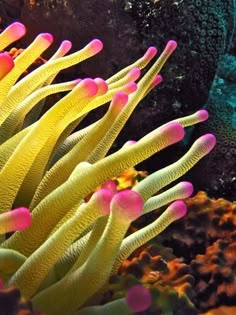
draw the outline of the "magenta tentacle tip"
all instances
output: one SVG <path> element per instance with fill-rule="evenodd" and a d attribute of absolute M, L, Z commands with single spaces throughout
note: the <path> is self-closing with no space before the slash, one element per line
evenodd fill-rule
<path fill-rule="evenodd" d="M 54 38 L 53 38 L 52 34 L 48 33 L 42 33 L 40 34 L 36 37 L 41 38 L 42 38 L 46 40 L 47 42 L 51 44 L 52 43 Z"/>
<path fill-rule="evenodd" d="M 172 217 L 173 215 L 173 220 L 177 220 L 181 218 L 186 215 L 187 211 L 187 207 L 183 201 L 179 200 L 177 200 L 170 205 L 166 211 L 171 212 Z"/>
<path fill-rule="evenodd" d="M 93 79 L 89 78 L 87 78 L 83 80 L 78 84 L 80 85 L 76 85 L 80 88 L 83 88 L 86 94 L 86 97 L 91 97 L 95 96 L 98 91 L 98 87 L 96 83 Z"/>
<path fill-rule="evenodd" d="M 78 84 L 83 80 L 79 78 L 77 79 L 76 79 L 73 81 L 77 84 Z"/>
<path fill-rule="evenodd" d="M 138 68 L 135 68 L 131 69 L 128 75 L 129 79 L 133 81 L 137 80 L 140 76 L 141 74 L 141 70 Z"/>
<path fill-rule="evenodd" d="M 195 141 L 198 142 L 201 146 L 204 151 L 205 154 L 207 154 L 215 147 L 216 141 L 216 137 L 212 134 L 206 134 L 202 136 Z"/>
<path fill-rule="evenodd" d="M 100 209 L 102 215 L 105 215 L 110 213 L 110 205 L 112 198 L 114 194 L 112 190 L 103 188 L 97 191 L 92 195 L 91 199 L 94 198 L 98 199 L 97 200 L 97 203 L 101 205 L 102 206 L 98 208 Z"/>
<path fill-rule="evenodd" d="M 196 112 L 198 118 L 200 122 L 202 122 L 208 119 L 209 115 L 207 110 L 203 109 L 200 110 Z"/>
<path fill-rule="evenodd" d="M 174 40 L 169 40 L 167 43 L 165 50 L 169 51 L 168 52 L 168 53 L 172 53 L 177 47 L 177 42 Z"/>
<path fill-rule="evenodd" d="M 185 198 L 186 198 L 192 195 L 193 191 L 193 187 L 192 183 L 185 181 L 184 181 L 180 183 L 179 184 L 183 190 L 185 194 Z"/>
<path fill-rule="evenodd" d="M 135 140 L 129 140 L 125 143 L 128 145 L 132 145 L 137 143 L 137 141 Z"/>
<path fill-rule="evenodd" d="M 154 59 L 153 58 L 157 53 L 157 48 L 150 46 L 152 47 L 149 47 L 143 57 L 145 60 L 150 61 L 152 60 L 150 59 Z"/>
<path fill-rule="evenodd" d="M 133 221 L 139 217 L 142 213 L 143 206 L 143 202 L 141 197 L 137 192 L 130 190 L 124 190 L 120 192 L 119 192 L 112 198 L 111 205 L 111 209 L 114 209 L 119 215 L 122 219 L 125 219 L 129 221 Z"/>
<path fill-rule="evenodd" d="M 7 29 L 11 29 L 10 30 L 14 35 L 16 38 L 17 39 L 18 39 L 25 35 L 26 31 L 26 28 L 22 23 L 16 22 L 12 23 Z"/>
<path fill-rule="evenodd" d="M 128 290 L 126 296 L 126 302 L 132 311 L 137 312 L 142 312 L 147 310 L 151 305 L 152 301 L 152 297 L 150 292 L 148 288 L 147 288 L 142 285 L 135 285 Z"/>
<path fill-rule="evenodd" d="M 63 51 L 68 52 L 72 47 L 72 42 L 68 40 L 64 40 L 63 42 L 62 40 L 61 47 L 63 50 Z"/>
<path fill-rule="evenodd" d="M 21 207 L 10 211 L 11 220 L 13 220 L 13 231 L 22 230 L 27 229 L 30 225 L 32 221 L 31 213 L 30 212 L 27 208 L 23 207 Z"/>
<path fill-rule="evenodd" d="M 0 73 L 0 79 L 1 79 L 8 73 L 12 70 L 14 66 L 14 62 L 11 56 L 6 53 L 0 53 L 0 62 L 1 66 Z"/>
<path fill-rule="evenodd" d="M 170 137 L 172 141 L 172 143 L 179 141 L 183 139 L 185 133 L 183 128 L 182 125 L 177 122 L 172 122 L 168 123 L 164 126 L 161 129 L 164 134 L 165 132 L 165 137 Z"/>
<path fill-rule="evenodd" d="M 114 181 L 112 180 L 108 180 L 108 181 L 103 184 L 102 183 L 101 189 L 109 189 L 114 196 L 117 191 L 117 187 Z"/>
<path fill-rule="evenodd" d="M 124 87 L 124 88 L 128 94 L 130 94 L 136 91 L 138 87 L 136 83 L 134 82 L 131 82 L 127 83 Z"/>
<path fill-rule="evenodd" d="M 103 49 L 103 45 L 102 41 L 99 40 L 99 39 L 95 39 L 91 41 L 88 45 L 90 49 L 91 49 L 93 54 L 95 54 L 99 52 Z"/>
<path fill-rule="evenodd" d="M 153 87 L 157 86 L 159 84 L 163 81 L 163 77 L 159 74 L 156 76 L 155 77 L 152 82 Z"/>
<path fill-rule="evenodd" d="M 155 79 L 157 81 L 157 85 L 158 84 L 163 81 L 163 77 L 159 74 L 158 74 Z"/>
<path fill-rule="evenodd" d="M 118 92 L 114 94 L 112 98 L 112 106 L 116 106 L 114 107 L 121 109 L 127 104 L 128 100 L 128 94 L 123 92 Z"/>
<path fill-rule="evenodd" d="M 137 143 L 137 141 L 133 140 L 128 140 L 122 147 L 122 148 L 126 148 Z"/>
<path fill-rule="evenodd" d="M 108 85 L 105 80 L 104 80 L 101 78 L 95 78 L 94 80 L 98 87 L 98 94 L 101 95 L 105 94 L 108 90 Z"/>

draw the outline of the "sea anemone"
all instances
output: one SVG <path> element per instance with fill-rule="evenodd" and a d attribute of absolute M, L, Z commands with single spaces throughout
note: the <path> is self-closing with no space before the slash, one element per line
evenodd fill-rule
<path fill-rule="evenodd" d="M 140 59 L 106 80 L 86 78 L 58 84 L 51 84 L 58 72 L 95 55 L 102 49 L 102 43 L 97 39 L 91 41 L 87 46 L 75 53 L 65 56 L 71 47 L 70 41 L 64 41 L 56 52 L 47 62 L 20 79 L 21 74 L 52 44 L 53 36 L 47 33 L 38 35 L 33 43 L 19 54 L 14 60 L 4 51 L 0 56 L 1 67 L 0 96 L 1 109 L 0 118 L 0 209 L 1 216 L 15 213 L 8 210 L 14 207 L 29 207 L 32 217 L 32 224 L 25 230 L 16 232 L 1 243 L 0 258 L 8 257 L 9 265 L 1 264 L 0 276 L 4 279 L 4 287 L 16 286 L 26 299 L 31 299 L 35 309 L 54 315 L 74 314 L 78 310 L 96 294 L 102 291 L 110 275 L 115 274 L 121 263 L 137 248 L 145 243 L 163 230 L 174 221 L 185 215 L 187 209 L 182 199 L 192 195 L 192 183 L 182 182 L 156 196 L 153 195 L 184 174 L 215 146 L 215 137 L 210 134 L 204 135 L 195 141 L 187 153 L 178 161 L 148 176 L 134 185 L 132 189 L 117 190 L 115 183 L 111 179 L 130 169 L 160 150 L 183 139 L 184 135 L 184 127 L 196 124 L 207 119 L 209 114 L 203 109 L 191 115 L 171 121 L 151 132 L 138 141 L 130 141 L 112 155 L 108 152 L 114 141 L 135 108 L 145 95 L 163 79 L 158 73 L 177 46 L 175 41 L 170 40 L 159 57 L 140 79 L 141 69 L 147 66 L 157 53 L 155 47 L 150 47 Z M 153 222 L 128 236 L 126 234 L 131 222 L 143 215 L 159 207 L 170 204 L 164 213 Z M 4 49 L 25 34 L 25 27 L 19 23 L 13 23 L 0 36 L 0 49 Z M 81 120 L 92 110 L 112 101 L 105 115 L 99 120 L 83 129 L 78 126 Z M 47 95 L 64 91 L 70 91 L 42 116 L 38 118 L 38 113 Z"/>

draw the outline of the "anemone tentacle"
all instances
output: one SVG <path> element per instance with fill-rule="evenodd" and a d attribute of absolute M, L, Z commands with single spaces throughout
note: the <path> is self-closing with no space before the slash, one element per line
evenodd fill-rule
<path fill-rule="evenodd" d="M 112 154 L 108 153 L 114 141 L 141 100 L 157 85 L 163 80 L 160 71 L 177 46 L 176 41 L 169 40 L 164 50 L 142 76 L 141 69 L 146 68 L 157 53 L 156 48 L 150 47 L 142 57 L 106 80 L 99 78 L 83 78 L 58 84 L 52 82 L 59 72 L 97 54 L 103 47 L 101 40 L 95 39 L 79 51 L 67 55 L 71 48 L 71 42 L 64 40 L 50 59 L 30 73 L 21 76 L 26 69 L 51 45 L 53 38 L 51 34 L 45 33 L 39 35 L 29 47 L 19 53 L 15 59 L 4 50 L 0 55 L 0 191 L 0 275 L 6 288 L 14 285 L 21 290 L 24 297 L 32 299 L 33 307 L 50 315 L 94 314 L 97 310 L 104 312 L 109 307 L 131 314 L 130 309 L 124 297 L 108 306 L 81 308 L 95 294 L 101 291 L 107 283 L 110 275 L 115 273 L 123 262 L 132 252 L 165 229 L 174 221 L 184 216 L 186 212 L 186 206 L 181 200 L 191 195 L 194 186 L 188 182 L 182 182 L 156 195 L 163 188 L 184 174 L 213 149 L 216 137 L 208 133 L 197 139 L 187 153 L 176 162 L 148 176 L 128 189 L 117 187 L 113 179 L 157 152 L 183 139 L 185 127 L 200 123 L 208 119 L 208 112 L 203 110 L 167 123 L 139 139 L 128 141 L 122 147 Z M 145 214 L 170 203 L 171 204 L 155 221 L 128 236 L 125 235 L 132 221 Z M 21 23 L 13 23 L 0 36 L 0 50 L 4 49 L 25 34 L 26 28 Z M 91 111 L 107 104 L 111 103 L 105 115 L 100 119 L 82 129 L 79 124 Z M 47 96 L 62 91 L 67 93 L 40 117 L 40 111 L 47 101 Z M 5 237 L 5 233 L 14 231 L 12 235 Z"/>

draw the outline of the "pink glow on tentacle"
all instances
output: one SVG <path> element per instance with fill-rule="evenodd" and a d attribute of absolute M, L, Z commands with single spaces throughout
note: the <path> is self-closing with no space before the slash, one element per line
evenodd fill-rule
<path fill-rule="evenodd" d="M 148 62 L 149 62 L 154 58 L 157 53 L 157 49 L 154 47 L 149 47 L 143 57 L 143 59 L 147 61 Z"/>
<path fill-rule="evenodd" d="M 165 137 L 169 138 L 170 140 L 169 144 L 171 144 L 179 141 L 183 139 L 184 135 L 184 128 L 179 123 L 175 122 L 170 122 L 163 126 L 163 127 L 160 132 L 163 132 Z"/>
<path fill-rule="evenodd" d="M 83 80 L 79 78 L 74 80 L 75 84 L 78 84 Z"/>
<path fill-rule="evenodd" d="M 98 96 L 103 95 L 107 93 L 108 89 L 108 86 L 106 82 L 101 78 L 95 78 L 94 80 L 98 87 L 97 97 Z"/>
<path fill-rule="evenodd" d="M 152 297 L 150 292 L 148 288 L 147 288 L 142 285 L 135 285 L 128 290 L 126 296 L 126 301 L 128 305 L 133 312 L 142 312 L 147 310 L 150 306 L 152 302 Z"/>
<path fill-rule="evenodd" d="M 201 152 L 204 152 L 204 155 L 208 154 L 214 147 L 216 143 L 216 139 L 214 135 L 212 134 L 206 134 L 202 136 L 195 141 L 196 144 L 199 145 L 199 150 L 201 150 Z"/>
<path fill-rule="evenodd" d="M 37 38 L 44 39 L 45 40 L 50 44 L 52 44 L 53 40 L 53 38 L 52 34 L 48 33 L 42 33 L 38 35 Z"/>
<path fill-rule="evenodd" d="M 17 40 L 24 36 L 26 32 L 26 28 L 23 24 L 18 22 L 15 22 L 10 25 L 4 30 L 4 34 L 6 32 L 10 38 L 12 42 Z"/>
<path fill-rule="evenodd" d="M 192 195 L 193 191 L 193 186 L 190 182 L 184 181 L 182 182 L 181 182 L 176 186 L 180 186 L 183 190 L 184 194 L 183 198 L 186 198 Z"/>
<path fill-rule="evenodd" d="M 98 87 L 96 83 L 93 79 L 87 78 L 83 80 L 82 79 L 76 87 L 75 89 L 78 89 L 81 97 L 87 97 L 89 98 L 95 96 L 98 90 Z"/>
<path fill-rule="evenodd" d="M 123 92 L 128 93 L 126 94 L 131 94 L 137 90 L 137 84 L 134 82 L 130 82 L 126 84 L 122 87 Z"/>
<path fill-rule="evenodd" d="M 156 77 L 155 75 L 155 77 L 150 85 L 149 89 L 152 89 L 161 83 L 163 80 L 162 76 L 158 74 Z"/>
<path fill-rule="evenodd" d="M 196 112 L 197 117 L 198 115 L 199 122 L 202 122 L 208 119 L 209 115 L 207 110 L 203 109 L 202 109 Z"/>
<path fill-rule="evenodd" d="M 69 52 L 72 47 L 72 43 L 70 41 L 66 40 L 62 41 L 58 49 L 49 60 L 54 60 L 56 59 L 64 56 Z"/>
<path fill-rule="evenodd" d="M 14 62 L 11 56 L 6 53 L 0 53 L 0 80 L 12 70 L 14 66 Z"/>
<path fill-rule="evenodd" d="M 47 33 L 42 33 L 40 34 L 36 37 L 34 41 L 31 45 L 34 44 L 37 48 L 38 46 L 40 50 L 46 50 L 53 42 L 53 36 L 51 34 Z"/>
<path fill-rule="evenodd" d="M 31 223 L 32 220 L 30 211 L 26 208 L 22 207 L 1 214 L 1 219 L 0 219 L 2 227 L 1 230 L 4 230 L 5 233 L 10 232 L 21 230 L 23 230 L 29 227 Z"/>
<path fill-rule="evenodd" d="M 101 215 L 106 215 L 110 213 L 110 204 L 114 194 L 113 195 L 113 191 L 109 189 L 104 189 L 104 188 L 97 191 L 92 195 L 91 200 L 95 198 L 96 198 L 96 202 L 101 212 Z"/>
<path fill-rule="evenodd" d="M 187 208 L 184 202 L 180 200 L 176 200 L 178 201 L 173 202 L 167 209 L 164 213 L 165 214 L 170 214 L 173 219 L 173 221 L 177 220 L 181 218 L 186 215 L 187 211 Z"/>
<path fill-rule="evenodd" d="M 64 40 L 63 42 L 62 40 L 61 46 L 60 44 L 59 50 L 61 50 L 61 51 L 64 56 L 67 52 L 69 52 L 72 47 L 72 43 L 68 40 Z"/>
<path fill-rule="evenodd" d="M 114 181 L 112 180 L 108 180 L 108 181 L 101 185 L 101 189 L 107 189 L 111 191 L 114 196 L 117 191 L 117 187 Z"/>
<path fill-rule="evenodd" d="M 130 81 L 135 81 L 139 78 L 141 74 L 141 70 L 138 68 L 134 68 L 132 69 L 131 69 L 129 73 L 127 75 L 127 79 Z"/>
<path fill-rule="evenodd" d="M 143 203 L 141 196 L 136 192 L 131 190 L 124 190 L 122 191 L 117 193 L 112 199 L 111 204 L 111 208 L 113 212 L 114 210 L 116 214 L 118 214 L 121 219 L 124 219 L 129 221 L 133 221 L 139 217 L 142 213 Z"/>
<path fill-rule="evenodd" d="M 100 52 L 103 48 L 103 44 L 99 39 L 96 39 L 92 40 L 89 44 L 85 46 L 85 49 L 90 51 L 92 54 L 96 54 Z"/>
<path fill-rule="evenodd" d="M 129 140 L 121 147 L 124 148 L 128 147 L 137 143 L 137 141 L 133 140 Z"/>
<path fill-rule="evenodd" d="M 125 106 L 127 104 L 128 100 L 128 95 L 125 93 L 121 92 L 117 92 L 117 93 L 113 95 L 112 100 L 110 107 L 111 110 L 115 111 L 117 115 L 118 115 Z"/>
<path fill-rule="evenodd" d="M 174 40 L 169 40 L 166 45 L 165 50 L 164 48 L 164 53 L 171 54 L 172 54 L 177 47 L 177 42 Z"/>
<path fill-rule="evenodd" d="M 28 209 L 23 207 L 19 208 L 18 208 L 11 211 L 12 220 L 16 221 L 15 222 L 15 225 L 14 230 L 22 230 L 27 228 L 30 226 L 32 219 L 31 215 Z"/>

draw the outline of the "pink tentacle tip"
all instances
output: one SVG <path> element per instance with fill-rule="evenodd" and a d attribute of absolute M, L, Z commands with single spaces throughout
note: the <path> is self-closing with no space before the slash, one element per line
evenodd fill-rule
<path fill-rule="evenodd" d="M 156 75 L 151 84 L 151 88 L 155 87 L 163 81 L 163 77 L 162 76 L 158 74 L 159 75 Z"/>
<path fill-rule="evenodd" d="M 79 78 L 74 80 L 75 84 L 78 84 L 83 80 Z"/>
<path fill-rule="evenodd" d="M 126 142 L 122 147 L 122 148 L 126 148 L 137 143 L 138 142 L 134 140 L 130 140 Z"/>
<path fill-rule="evenodd" d="M 161 83 L 163 81 L 163 77 L 159 74 L 154 78 L 154 80 L 156 83 L 157 84 Z"/>
<path fill-rule="evenodd" d="M 184 128 L 179 123 L 175 122 L 169 122 L 171 123 L 167 123 L 161 130 L 164 134 L 164 137 L 169 138 L 170 142 L 171 143 L 169 144 L 174 143 L 183 139 L 185 132 L 184 133 Z"/>
<path fill-rule="evenodd" d="M 12 23 L 6 30 L 11 32 L 10 33 L 14 38 L 16 40 L 20 38 L 25 35 L 26 31 L 26 28 L 22 23 L 16 22 Z"/>
<path fill-rule="evenodd" d="M 209 115 L 207 110 L 203 109 L 196 112 L 198 118 L 200 122 L 202 122 L 208 119 Z"/>
<path fill-rule="evenodd" d="M 4 287 L 4 283 L 2 279 L 0 277 L 0 289 L 1 291 Z"/>
<path fill-rule="evenodd" d="M 216 142 L 216 139 L 214 135 L 212 134 L 205 134 L 196 140 L 196 141 L 200 147 L 200 150 L 202 150 L 204 154 L 208 154 L 215 146 Z"/>
<path fill-rule="evenodd" d="M 37 37 L 41 39 L 41 38 L 45 40 L 48 44 L 51 44 L 53 42 L 53 38 L 52 34 L 48 33 L 42 33 L 37 36 Z"/>
<path fill-rule="evenodd" d="M 114 194 L 113 193 L 110 189 L 104 189 L 104 188 L 95 192 L 92 196 L 91 200 L 95 198 L 96 198 L 96 202 L 99 206 L 102 216 L 103 215 L 109 214 L 110 210 L 110 205 L 112 198 Z"/>
<path fill-rule="evenodd" d="M 167 43 L 166 48 L 165 46 L 165 51 L 167 51 L 170 55 L 177 47 L 177 42 L 174 40 L 169 40 Z"/>
<path fill-rule="evenodd" d="M 143 57 L 144 59 L 148 61 L 148 62 L 152 60 L 153 58 L 157 53 L 157 48 L 153 47 L 149 47 Z"/>
<path fill-rule="evenodd" d="M 184 197 L 182 198 L 186 198 L 192 195 L 193 191 L 193 187 L 192 183 L 186 181 L 182 181 L 184 182 L 179 183 L 180 187 L 183 189 Z"/>
<path fill-rule="evenodd" d="M 173 219 L 173 220 L 177 220 L 181 218 L 186 215 L 187 211 L 187 207 L 183 201 L 179 200 L 177 200 L 170 205 L 166 211 L 168 211 L 168 213 L 170 213 Z"/>
<path fill-rule="evenodd" d="M 108 90 L 108 86 L 106 82 L 106 81 L 101 78 L 95 78 L 94 80 L 98 87 L 98 90 L 97 95 L 102 95 L 106 94 Z"/>
<path fill-rule="evenodd" d="M 99 39 L 95 39 L 93 40 L 88 44 L 88 48 L 90 49 L 93 54 L 97 54 L 99 52 L 103 49 L 103 45 L 102 41 L 99 40 Z"/>
<path fill-rule="evenodd" d="M 137 80 L 140 76 L 141 74 L 141 70 L 138 68 L 133 68 L 133 70 L 132 68 L 128 74 L 128 79 L 133 81 Z"/>
<path fill-rule="evenodd" d="M 1 79 L 12 70 L 14 66 L 14 62 L 11 56 L 6 53 L 0 53 L 0 66 L 1 64 L 0 71 L 0 79 Z"/>
<path fill-rule="evenodd" d="M 117 187 L 114 181 L 112 180 L 108 180 L 108 181 L 103 184 L 102 183 L 101 189 L 109 189 L 114 196 L 117 191 Z"/>
<path fill-rule="evenodd" d="M 127 83 L 125 86 L 124 84 L 124 88 L 123 88 L 127 94 L 131 94 L 136 91 L 137 91 L 138 86 L 137 85 L 135 82 L 131 82 Z"/>
<path fill-rule="evenodd" d="M 150 290 L 142 285 L 135 285 L 128 290 L 126 296 L 126 302 L 130 308 L 133 312 L 142 312 L 146 311 L 150 307 L 152 302 L 152 298 Z"/>
<path fill-rule="evenodd" d="M 83 80 L 79 83 L 78 87 L 82 88 L 84 93 L 85 93 L 85 97 L 91 97 L 95 96 L 98 91 L 98 87 L 96 83 L 93 79 L 87 78 Z"/>
<path fill-rule="evenodd" d="M 13 225 L 13 231 L 22 230 L 27 229 L 30 225 L 32 221 L 31 213 L 30 212 L 27 208 L 23 207 L 21 207 L 10 211 L 11 221 L 12 219 Z"/>
<path fill-rule="evenodd" d="M 119 111 L 122 110 L 127 103 L 128 101 L 128 94 L 127 94 L 123 92 L 118 92 L 113 95 L 112 100 L 111 106 Z"/>
<path fill-rule="evenodd" d="M 143 205 L 143 201 L 141 197 L 137 192 L 130 190 L 124 190 L 120 192 L 119 192 L 112 198 L 111 205 L 111 209 L 117 213 L 121 219 L 125 219 L 125 220 L 130 222 L 133 221 L 139 217 L 142 213 Z"/>
<path fill-rule="evenodd" d="M 64 53 L 67 53 L 72 47 L 72 42 L 68 40 L 63 40 L 65 41 L 62 41 L 60 48 L 62 49 Z"/>

